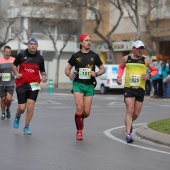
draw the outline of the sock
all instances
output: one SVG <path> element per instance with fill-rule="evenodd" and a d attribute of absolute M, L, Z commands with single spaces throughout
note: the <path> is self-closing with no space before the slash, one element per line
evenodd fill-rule
<path fill-rule="evenodd" d="M 83 127 L 82 126 L 83 124 L 82 123 L 83 119 L 82 121 L 83 117 L 82 119 L 82 114 L 75 113 L 75 122 L 77 130 L 82 130 Z"/>
<path fill-rule="evenodd" d="M 29 124 L 25 124 L 25 128 L 29 128 Z"/>
<path fill-rule="evenodd" d="M 21 115 L 17 113 L 16 114 L 16 118 L 19 119 L 20 119 Z"/>

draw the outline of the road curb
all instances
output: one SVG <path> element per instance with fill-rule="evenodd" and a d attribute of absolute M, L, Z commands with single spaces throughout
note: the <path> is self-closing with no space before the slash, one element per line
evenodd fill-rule
<path fill-rule="evenodd" d="M 168 134 L 161 133 L 153 130 L 147 127 L 147 123 L 146 125 L 141 126 L 138 128 L 136 128 L 136 134 L 142 138 L 153 142 L 159 144 L 163 145 L 168 146 L 170 147 L 170 135 Z"/>

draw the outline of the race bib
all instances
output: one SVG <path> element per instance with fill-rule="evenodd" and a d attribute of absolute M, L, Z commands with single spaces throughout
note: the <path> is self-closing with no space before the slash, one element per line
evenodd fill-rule
<path fill-rule="evenodd" d="M 79 68 L 79 79 L 91 79 L 91 68 Z"/>
<path fill-rule="evenodd" d="M 11 74 L 9 73 L 2 73 L 2 81 L 10 81 L 11 79 Z"/>
<path fill-rule="evenodd" d="M 130 74 L 129 85 L 132 86 L 140 86 L 141 84 L 141 75 Z"/>
<path fill-rule="evenodd" d="M 35 82 L 31 83 L 30 84 L 32 91 L 39 90 L 41 90 L 41 87 L 39 83 Z"/>

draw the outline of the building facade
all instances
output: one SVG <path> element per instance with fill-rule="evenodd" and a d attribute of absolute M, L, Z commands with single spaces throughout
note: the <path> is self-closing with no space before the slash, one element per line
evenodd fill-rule
<path fill-rule="evenodd" d="M 148 55 L 156 55 L 158 52 L 164 56 L 170 56 L 170 31 L 169 27 L 170 23 L 170 1 L 166 0 L 159 0 L 155 1 L 151 0 L 146 0 L 140 1 L 138 0 L 137 7 L 138 18 L 137 19 L 131 8 L 125 1 L 121 4 L 121 8 L 123 15 L 118 25 L 114 31 L 111 35 L 112 46 L 114 50 L 115 60 L 116 58 L 116 64 L 120 62 L 122 57 L 131 53 L 131 49 L 133 42 L 137 39 L 141 39 L 145 43 L 146 47 L 145 54 Z M 113 63 L 109 55 L 108 45 L 94 33 L 97 21 L 94 14 L 94 11 L 90 11 L 87 9 L 84 10 L 83 25 L 82 30 L 88 30 L 92 35 L 92 40 L 94 44 L 94 48 L 100 55 L 105 63 Z M 96 8 L 102 16 L 102 21 L 99 28 L 100 33 L 107 38 L 107 33 L 111 30 L 116 26 L 120 13 L 120 9 L 116 8 L 113 4 L 103 1 L 99 0 L 94 0 Z M 91 16 L 89 21 L 88 16 Z M 91 12 L 93 15 L 88 14 Z M 131 6 L 134 8 L 136 6 Z"/>
<path fill-rule="evenodd" d="M 53 80 L 54 84 L 59 87 L 66 83 L 71 84 L 69 80 L 65 75 L 64 70 L 68 60 L 71 56 L 74 53 L 78 50 L 77 39 L 77 33 L 79 33 L 79 27 L 77 27 L 78 21 L 78 13 L 75 9 L 66 7 L 57 0 L 43 0 L 39 1 L 29 0 L 8 0 L 7 13 L 7 19 L 15 21 L 10 27 L 8 37 L 12 38 L 16 36 L 13 40 L 8 42 L 9 43 L 5 44 L 11 46 L 12 50 L 12 54 L 15 58 L 19 51 L 27 49 L 27 41 L 30 37 L 37 38 L 39 45 L 38 49 L 40 53 L 45 59 L 45 65 L 47 73 L 48 78 Z M 57 79 L 56 77 L 57 73 L 57 58 L 60 54 L 59 67 L 59 71 L 58 84 L 55 84 Z M 64 50 L 62 48 L 65 46 Z"/>
<path fill-rule="evenodd" d="M 117 8 L 112 4 L 107 1 L 99 0 L 83 0 L 79 5 L 77 8 L 68 5 L 60 6 L 67 1 L 53 0 L 6 0 L 5 2 L 1 0 L 0 2 L 7 11 L 7 19 L 15 21 L 10 27 L 8 37 L 15 37 L 13 40 L 8 42 L 7 45 L 11 46 L 13 56 L 16 56 L 19 51 L 27 48 L 26 43 L 28 38 L 33 37 L 39 40 L 39 45 L 38 49 L 45 59 L 45 64 L 47 72 L 48 78 L 56 82 L 57 64 L 57 58 L 69 34 L 70 37 L 60 56 L 59 68 L 58 87 L 63 87 L 63 85 L 71 87 L 71 83 L 64 73 L 64 69 L 67 64 L 67 62 L 71 55 L 79 50 L 78 36 L 83 32 L 91 35 L 92 39 L 92 50 L 98 53 L 105 64 L 112 64 L 113 62 L 109 52 L 107 44 L 104 41 L 99 35 L 100 34 L 108 40 L 107 37 L 109 32 L 117 25 L 110 37 L 110 40 L 114 51 L 114 55 L 116 63 L 119 63 L 124 55 L 131 53 L 131 48 L 134 41 L 138 38 L 144 41 L 147 49 L 145 54 L 148 55 L 160 53 L 164 56 L 170 56 L 170 27 L 169 29 L 170 21 L 170 1 L 166 0 L 148 0 L 138 1 L 137 11 L 139 15 L 138 22 L 135 19 L 135 15 L 127 4 L 121 4 L 121 8 L 123 15 L 118 25 L 117 23 L 120 13 L 120 9 Z M 132 22 L 132 18 L 138 24 L 137 26 Z M 50 36 L 51 36 L 56 44 L 54 44 Z M 1 12 L 3 12 L 2 5 L 1 6 Z"/>

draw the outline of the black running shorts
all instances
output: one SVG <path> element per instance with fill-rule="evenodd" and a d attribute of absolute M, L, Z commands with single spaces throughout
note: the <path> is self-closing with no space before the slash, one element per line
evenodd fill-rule
<path fill-rule="evenodd" d="M 29 99 L 36 101 L 38 96 L 39 90 L 32 91 L 31 88 L 32 87 L 30 87 L 25 84 L 24 85 L 18 86 L 16 89 L 17 96 L 18 100 L 18 104 L 24 104 L 28 101 L 26 100 Z"/>
<path fill-rule="evenodd" d="M 141 102 L 145 101 L 144 100 L 145 90 L 141 88 L 136 89 L 130 88 L 125 87 L 124 90 L 124 98 L 130 98 L 135 97 L 135 100 Z"/>

